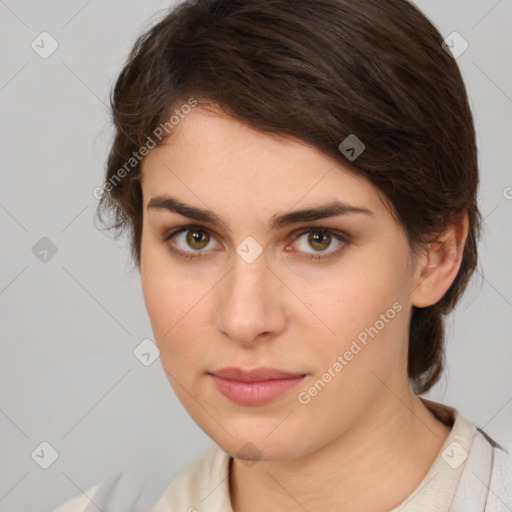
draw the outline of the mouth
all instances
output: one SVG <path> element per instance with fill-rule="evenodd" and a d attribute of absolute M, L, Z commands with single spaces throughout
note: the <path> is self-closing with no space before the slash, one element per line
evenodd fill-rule
<path fill-rule="evenodd" d="M 269 368 L 263 367 L 250 370 L 245 370 L 241 368 L 230 367 L 215 371 L 210 373 L 218 391 L 231 401 L 243 405 L 263 405 L 273 400 L 289 391 L 300 383 L 306 376 L 306 374 L 295 373 L 273 368 Z"/>

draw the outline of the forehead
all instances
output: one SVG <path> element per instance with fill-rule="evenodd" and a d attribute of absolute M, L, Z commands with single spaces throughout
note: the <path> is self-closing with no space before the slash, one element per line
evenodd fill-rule
<path fill-rule="evenodd" d="M 219 111 L 212 112 L 197 106 L 175 126 L 170 137 L 166 143 L 151 151 L 142 163 L 142 184 L 145 206 L 152 196 L 168 193 L 185 196 L 215 200 L 229 197 L 230 201 L 247 207 L 249 198 L 269 204 L 279 204 L 281 208 L 290 208 L 301 201 L 313 202 L 318 200 L 337 199 L 347 202 L 373 204 L 381 201 L 378 191 L 369 180 L 302 140 L 267 134 L 253 128 Z"/>

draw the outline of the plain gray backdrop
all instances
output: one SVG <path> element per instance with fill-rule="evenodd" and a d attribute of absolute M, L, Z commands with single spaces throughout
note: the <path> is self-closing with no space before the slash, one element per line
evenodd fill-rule
<path fill-rule="evenodd" d="M 0 324 L 1 345 L 0 370 L 0 511 L 32 512 L 51 509 L 115 471 L 131 467 L 143 481 L 164 470 L 172 477 L 214 444 L 194 423 L 174 395 L 158 359 L 146 368 L 132 352 L 145 338 L 153 338 L 142 295 L 138 271 L 131 270 L 127 243 L 98 230 L 93 220 L 97 202 L 92 191 L 102 184 L 104 165 L 112 134 L 107 107 L 110 90 L 137 35 L 163 14 L 172 1 L 73 0 L 59 1 L 0 0 L 0 114 L 1 173 L 0 204 Z M 481 175 L 480 208 L 485 219 L 478 271 L 447 325 L 447 372 L 428 397 L 449 404 L 496 439 L 504 442 L 512 430 L 512 276 L 510 269 L 512 250 L 512 175 L 511 171 L 512 69 L 510 64 L 512 0 L 416 1 L 445 38 L 456 30 L 470 46 L 456 59 L 466 82 L 477 129 Z M 50 443 L 59 456 L 46 470 L 40 466 L 52 451 L 41 442 Z"/>

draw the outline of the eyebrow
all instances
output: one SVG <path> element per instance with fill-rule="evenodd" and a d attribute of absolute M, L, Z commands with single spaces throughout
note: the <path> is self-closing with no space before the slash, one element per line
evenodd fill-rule
<path fill-rule="evenodd" d="M 287 213 L 272 216 L 269 220 L 269 226 L 270 230 L 282 228 L 295 223 L 304 222 L 309 222 L 330 217 L 343 215 L 358 214 L 374 215 L 372 211 L 364 207 L 356 206 L 350 204 L 335 200 L 322 205 L 313 206 Z M 166 196 L 155 196 L 148 202 L 147 209 L 164 210 L 174 212 L 197 221 L 221 226 L 231 232 L 232 231 L 225 221 L 217 214 L 209 210 L 186 204 L 173 197 L 165 195 Z"/>

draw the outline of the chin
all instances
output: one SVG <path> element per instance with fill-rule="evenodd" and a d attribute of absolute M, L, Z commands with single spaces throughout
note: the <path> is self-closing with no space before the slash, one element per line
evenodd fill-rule
<path fill-rule="evenodd" d="M 283 413 L 278 421 L 274 418 L 260 418 L 247 416 L 231 422 L 226 420 L 222 422 L 229 434 L 222 429 L 222 433 L 216 428 L 205 431 L 220 447 L 234 457 L 242 459 L 272 461 L 293 459 L 303 454 L 307 449 L 304 440 L 304 430 L 291 422 L 292 414 L 280 424 L 280 421 L 289 413 Z"/>
<path fill-rule="evenodd" d="M 234 439 L 224 440 L 225 443 L 216 442 L 222 449 L 227 452 L 233 457 L 242 460 L 255 463 L 259 461 L 282 461 L 294 459 L 300 455 L 297 451 L 297 443 L 287 443 L 264 441 L 241 439 Z"/>

